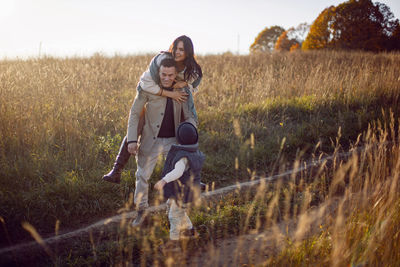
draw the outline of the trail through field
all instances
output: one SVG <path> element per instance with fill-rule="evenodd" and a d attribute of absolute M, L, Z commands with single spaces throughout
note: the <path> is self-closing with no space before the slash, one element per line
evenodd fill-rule
<path fill-rule="evenodd" d="M 332 221 L 339 202 L 339 197 L 322 204 L 297 217 L 285 220 L 268 228 L 262 232 L 256 232 L 210 242 L 207 247 L 199 251 L 184 261 L 185 265 L 192 266 L 244 266 L 248 265 L 252 266 L 265 265 L 270 257 L 277 254 L 290 244 L 297 245 L 307 238 L 319 233 L 323 230 L 323 225 Z"/>

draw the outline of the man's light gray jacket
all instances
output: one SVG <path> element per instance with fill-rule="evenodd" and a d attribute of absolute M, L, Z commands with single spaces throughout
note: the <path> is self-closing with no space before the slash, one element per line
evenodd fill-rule
<path fill-rule="evenodd" d="M 128 123 L 127 136 L 127 141 L 138 141 L 140 151 L 146 154 L 146 153 L 151 151 L 159 132 L 164 115 L 167 101 L 166 97 L 155 95 L 140 89 L 137 93 L 131 109 Z M 172 99 L 174 113 L 175 133 L 181 121 L 186 121 L 191 122 L 194 126 L 196 124 L 192 114 L 188 109 L 188 105 L 179 103 Z M 139 141 L 138 130 L 140 115 L 144 107 L 146 108 L 145 115 L 145 120 L 140 139 Z"/>

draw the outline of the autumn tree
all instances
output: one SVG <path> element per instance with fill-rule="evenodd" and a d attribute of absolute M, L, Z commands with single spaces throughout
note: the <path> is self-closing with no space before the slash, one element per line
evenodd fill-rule
<path fill-rule="evenodd" d="M 279 26 L 274 26 L 270 27 L 266 27 L 263 31 L 261 31 L 255 39 L 254 43 L 250 46 L 250 51 L 251 53 L 258 52 L 268 52 L 273 50 L 275 46 L 275 44 L 278 38 L 285 30 L 285 29 Z"/>
<path fill-rule="evenodd" d="M 295 50 L 300 47 L 300 46 L 304 40 L 307 33 L 309 29 L 309 25 L 306 23 L 302 23 L 296 27 L 292 27 L 282 33 L 278 38 L 275 45 L 275 50 L 280 51 L 291 51 Z"/>
<path fill-rule="evenodd" d="M 318 49 L 327 48 L 331 38 L 330 25 L 330 21 L 333 16 L 332 15 L 334 11 L 334 5 L 324 9 L 319 15 L 310 27 L 310 30 L 305 40 L 302 45 L 302 49 L 308 50 L 309 49 Z"/>
<path fill-rule="evenodd" d="M 290 52 L 297 51 L 295 50 L 300 50 L 301 48 L 299 43 L 295 44 L 290 47 Z"/>
<path fill-rule="evenodd" d="M 391 49 L 392 37 L 399 23 L 398 19 L 395 19 L 393 14 L 386 5 L 378 2 L 374 3 L 370 0 L 350 0 L 341 4 L 336 7 L 332 6 L 323 10 L 311 26 L 310 31 L 302 46 L 302 49 L 320 49 L 324 48 L 341 49 L 354 49 L 370 51 L 382 51 Z"/>
<path fill-rule="evenodd" d="M 299 44 L 296 39 L 290 39 L 288 36 L 289 31 L 287 30 L 282 33 L 277 40 L 277 41 L 275 45 L 275 50 L 280 51 L 290 51 L 291 47 Z"/>

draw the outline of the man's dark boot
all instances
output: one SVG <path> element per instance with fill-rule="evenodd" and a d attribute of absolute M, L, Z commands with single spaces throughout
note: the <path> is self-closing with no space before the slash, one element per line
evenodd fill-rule
<path fill-rule="evenodd" d="M 117 156 L 112 170 L 107 174 L 103 176 L 103 180 L 105 181 L 119 184 L 120 182 L 121 174 L 124 167 L 128 161 L 130 157 L 130 152 L 129 154 L 128 150 L 127 138 L 126 135 L 122 142 L 119 152 Z"/>

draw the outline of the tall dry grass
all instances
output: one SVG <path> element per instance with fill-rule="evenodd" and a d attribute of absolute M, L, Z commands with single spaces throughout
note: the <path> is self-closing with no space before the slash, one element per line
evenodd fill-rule
<path fill-rule="evenodd" d="M 196 240 L 183 240 L 179 251 L 166 251 L 160 248 L 168 241 L 168 225 L 165 213 L 157 213 L 152 215 L 141 229 L 130 228 L 128 219 L 123 219 L 116 229 L 117 234 L 103 233 L 97 234 L 97 239 L 90 235 L 90 239 L 87 243 L 86 253 L 75 251 L 75 257 L 67 257 L 62 252 L 54 261 L 54 253 L 50 249 L 48 258 L 56 264 L 93 265 L 97 264 L 153 266 L 240 266 L 244 265 L 269 266 L 397 266 L 400 260 L 399 245 L 400 219 L 399 214 L 400 202 L 399 183 L 400 169 L 400 140 L 394 127 L 396 119 L 391 117 L 388 124 L 371 124 L 370 128 L 360 135 L 359 142 L 346 153 L 339 153 L 339 146 L 332 157 L 317 157 L 313 159 L 314 165 L 299 172 L 284 175 L 272 182 L 261 182 L 258 186 L 248 190 L 239 190 L 211 199 L 204 199 L 197 205 L 188 211 L 200 235 Z M 295 169 L 312 163 L 300 157 L 288 168 Z"/>
<path fill-rule="evenodd" d="M 58 221 L 61 230 L 77 226 L 114 213 L 125 206 L 133 189 L 134 179 L 132 170 L 135 166 L 133 159 L 124 173 L 122 187 L 117 187 L 100 182 L 101 175 L 110 168 L 126 129 L 128 112 L 135 94 L 136 83 L 152 56 L 115 57 L 109 58 L 98 56 L 86 59 L 60 59 L 48 58 L 0 62 L 0 216 L 10 237 L 8 242 L 3 234 L 1 244 L 15 243 L 30 236 L 19 225 L 26 220 L 40 233 L 51 233 Z M 357 142 L 358 135 L 367 130 L 370 123 L 381 119 L 383 125 L 388 125 L 390 110 L 396 119 L 399 114 L 399 54 L 382 54 L 331 52 L 310 52 L 242 56 L 224 55 L 198 57 L 205 75 L 195 100 L 200 120 L 200 146 L 207 156 L 202 180 L 217 187 L 252 178 L 286 171 L 299 156 L 308 159 L 323 154 L 348 149 Z M 254 192 L 241 196 L 228 197 L 194 211 L 194 221 L 197 226 L 203 226 L 204 244 L 209 244 L 209 240 L 240 234 L 247 234 L 249 230 L 259 229 L 276 221 L 296 216 L 330 196 L 330 180 L 340 163 L 331 168 L 316 170 L 305 179 L 308 174 L 303 173 L 301 183 L 295 176 L 292 183 L 264 185 L 255 200 L 251 198 Z M 136 257 L 145 262 L 152 262 L 158 244 L 164 241 L 167 234 L 167 220 L 161 216 L 148 231 L 139 232 L 122 227 L 118 236 L 120 246 L 104 249 L 107 245 L 94 241 L 96 257 L 83 253 L 88 261 L 117 262 L 121 259 L 132 261 Z M 394 141 L 398 121 L 393 119 L 393 126 L 381 131 L 390 132 L 389 141 Z M 150 183 L 157 181 L 161 169 L 159 165 Z M 368 161 L 357 164 L 361 174 Z M 343 182 L 338 178 L 338 195 Z M 363 138 L 360 143 L 368 143 L 370 138 Z M 320 183 L 308 187 L 314 180 Z M 166 259 L 160 255 L 160 262 Z"/>
<path fill-rule="evenodd" d="M 350 102 L 354 97 L 366 97 L 390 91 L 397 91 L 399 87 L 398 54 L 368 54 L 360 52 L 347 52 L 331 51 L 326 52 L 274 53 L 263 55 L 237 56 L 226 55 L 218 56 L 210 56 L 199 58 L 199 62 L 207 75 L 200 85 L 202 89 L 196 99 L 196 103 L 200 111 L 210 109 L 214 111 L 214 107 L 225 109 L 237 108 L 247 103 L 260 104 L 269 98 L 279 97 L 283 98 L 300 97 L 307 95 L 312 95 L 319 99 L 330 99 L 342 95 Z"/>
<path fill-rule="evenodd" d="M 125 222 L 121 222 L 120 249 L 112 256 L 120 264 L 131 264 L 163 266 L 240 266 L 245 265 L 268 266 L 397 266 L 400 261 L 400 215 L 400 146 L 399 129 L 394 127 L 397 119 L 392 114 L 387 123 L 372 123 L 368 130 L 359 135 L 359 141 L 346 153 L 339 153 L 340 148 L 336 145 L 336 152 L 329 158 L 318 157 L 313 160 L 318 163 L 297 173 L 284 175 L 272 183 L 262 182 L 255 188 L 245 191 L 237 191 L 213 200 L 203 199 L 202 203 L 192 209 L 190 215 L 201 235 L 198 240 L 181 242 L 181 251 L 177 253 L 160 250 L 160 246 L 168 240 L 166 228 L 166 216 L 161 214 L 154 215 L 145 231 L 132 229 Z M 296 169 L 311 162 L 299 157 L 290 168 Z"/>
<path fill-rule="evenodd" d="M 400 152 L 398 132 L 394 125 L 398 118 L 391 117 L 390 123 L 371 126 L 361 137 L 366 145 L 360 150 L 354 148 L 348 158 L 342 160 L 338 158 L 334 159 L 333 169 L 329 170 L 332 178 L 327 191 L 321 190 L 315 191 L 312 184 L 305 188 L 314 194 L 322 194 L 322 201 L 318 208 L 312 211 L 302 212 L 298 218 L 297 227 L 290 236 L 286 235 L 288 241 L 283 247 L 283 251 L 265 262 L 269 264 L 285 265 L 342 266 L 397 266 L 400 261 L 400 255 L 399 251 L 400 237 L 399 217 L 400 211 L 399 177 L 400 173 Z M 324 171 L 313 177 L 316 183 L 325 179 L 329 174 Z M 305 199 L 304 203 L 307 208 L 311 207 Z"/>

